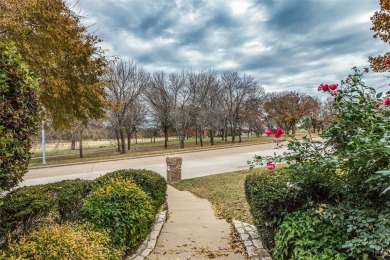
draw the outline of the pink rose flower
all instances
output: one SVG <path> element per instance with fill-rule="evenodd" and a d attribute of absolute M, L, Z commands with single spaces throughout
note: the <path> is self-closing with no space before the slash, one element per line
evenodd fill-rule
<path fill-rule="evenodd" d="M 266 127 L 265 133 L 268 137 L 269 136 L 272 134 L 272 129 L 268 127 L 267 129 Z"/>
<path fill-rule="evenodd" d="M 269 168 L 267 169 L 272 170 L 276 168 L 276 167 L 275 163 L 269 162 L 266 163 L 266 168 Z"/>

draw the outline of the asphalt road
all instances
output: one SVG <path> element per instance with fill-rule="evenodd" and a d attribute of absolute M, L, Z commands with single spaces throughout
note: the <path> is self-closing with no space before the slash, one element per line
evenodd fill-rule
<path fill-rule="evenodd" d="M 282 149 L 276 149 L 276 143 L 251 145 L 203 151 L 188 152 L 169 155 L 134 158 L 101 162 L 96 162 L 74 165 L 47 167 L 32 169 L 24 176 L 24 180 L 19 186 L 41 184 L 68 179 L 93 179 L 112 171 L 127 168 L 152 170 L 166 177 L 166 157 L 182 157 L 183 161 L 182 168 L 182 179 L 192 178 L 220 173 L 242 170 L 249 168 L 247 161 L 252 160 L 255 155 L 272 155 L 275 153 L 279 154 L 286 150 Z"/>

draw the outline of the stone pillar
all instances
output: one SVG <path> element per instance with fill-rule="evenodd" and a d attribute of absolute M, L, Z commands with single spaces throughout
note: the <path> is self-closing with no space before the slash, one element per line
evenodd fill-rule
<path fill-rule="evenodd" d="M 167 180 L 168 184 L 172 184 L 181 180 L 181 174 L 182 158 L 180 157 L 168 157 L 166 158 L 167 168 Z"/>

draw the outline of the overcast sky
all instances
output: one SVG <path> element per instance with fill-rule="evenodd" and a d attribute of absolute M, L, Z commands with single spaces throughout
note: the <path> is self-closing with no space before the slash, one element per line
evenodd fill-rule
<path fill-rule="evenodd" d="M 316 87 L 321 83 L 338 83 L 350 73 L 352 66 L 369 67 L 368 57 L 383 54 L 388 50 L 388 45 L 372 37 L 370 16 L 379 8 L 379 0 L 78 0 L 77 9 L 88 18 L 83 22 L 94 25 L 89 29 L 103 39 L 102 45 L 107 55 L 133 60 L 150 71 L 163 70 L 167 72 L 184 69 L 202 70 L 212 68 L 217 71 L 234 70 L 251 75 L 268 91 L 296 90 L 317 95 Z M 385 74 L 370 73 L 365 81 L 376 87 L 386 84 Z"/>

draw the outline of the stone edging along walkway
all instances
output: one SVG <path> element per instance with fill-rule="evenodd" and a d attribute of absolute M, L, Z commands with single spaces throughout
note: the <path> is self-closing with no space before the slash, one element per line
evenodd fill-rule
<path fill-rule="evenodd" d="M 163 226 L 166 221 L 167 217 L 167 209 L 165 209 L 158 214 L 153 228 L 151 232 L 137 250 L 134 254 L 126 258 L 126 260 L 143 260 L 153 251 L 155 247 Z"/>
<path fill-rule="evenodd" d="M 247 223 L 236 220 L 232 220 L 232 224 L 235 230 L 239 235 L 243 244 L 244 244 L 248 258 L 251 260 L 272 260 L 272 259 L 268 251 L 264 248 L 260 239 L 259 238 L 257 230 L 254 226 Z M 158 214 L 153 228 L 151 232 L 134 254 L 126 258 L 126 260 L 143 260 L 150 255 L 151 252 L 156 248 L 157 240 L 161 232 L 163 226 L 167 219 L 167 208 Z"/>
<path fill-rule="evenodd" d="M 255 226 L 251 225 L 247 223 L 236 220 L 233 220 L 232 223 L 236 231 L 239 235 L 245 247 L 249 259 L 254 260 L 272 260 L 272 259 L 268 251 L 264 248 L 260 239 L 259 240 L 258 232 Z"/>

